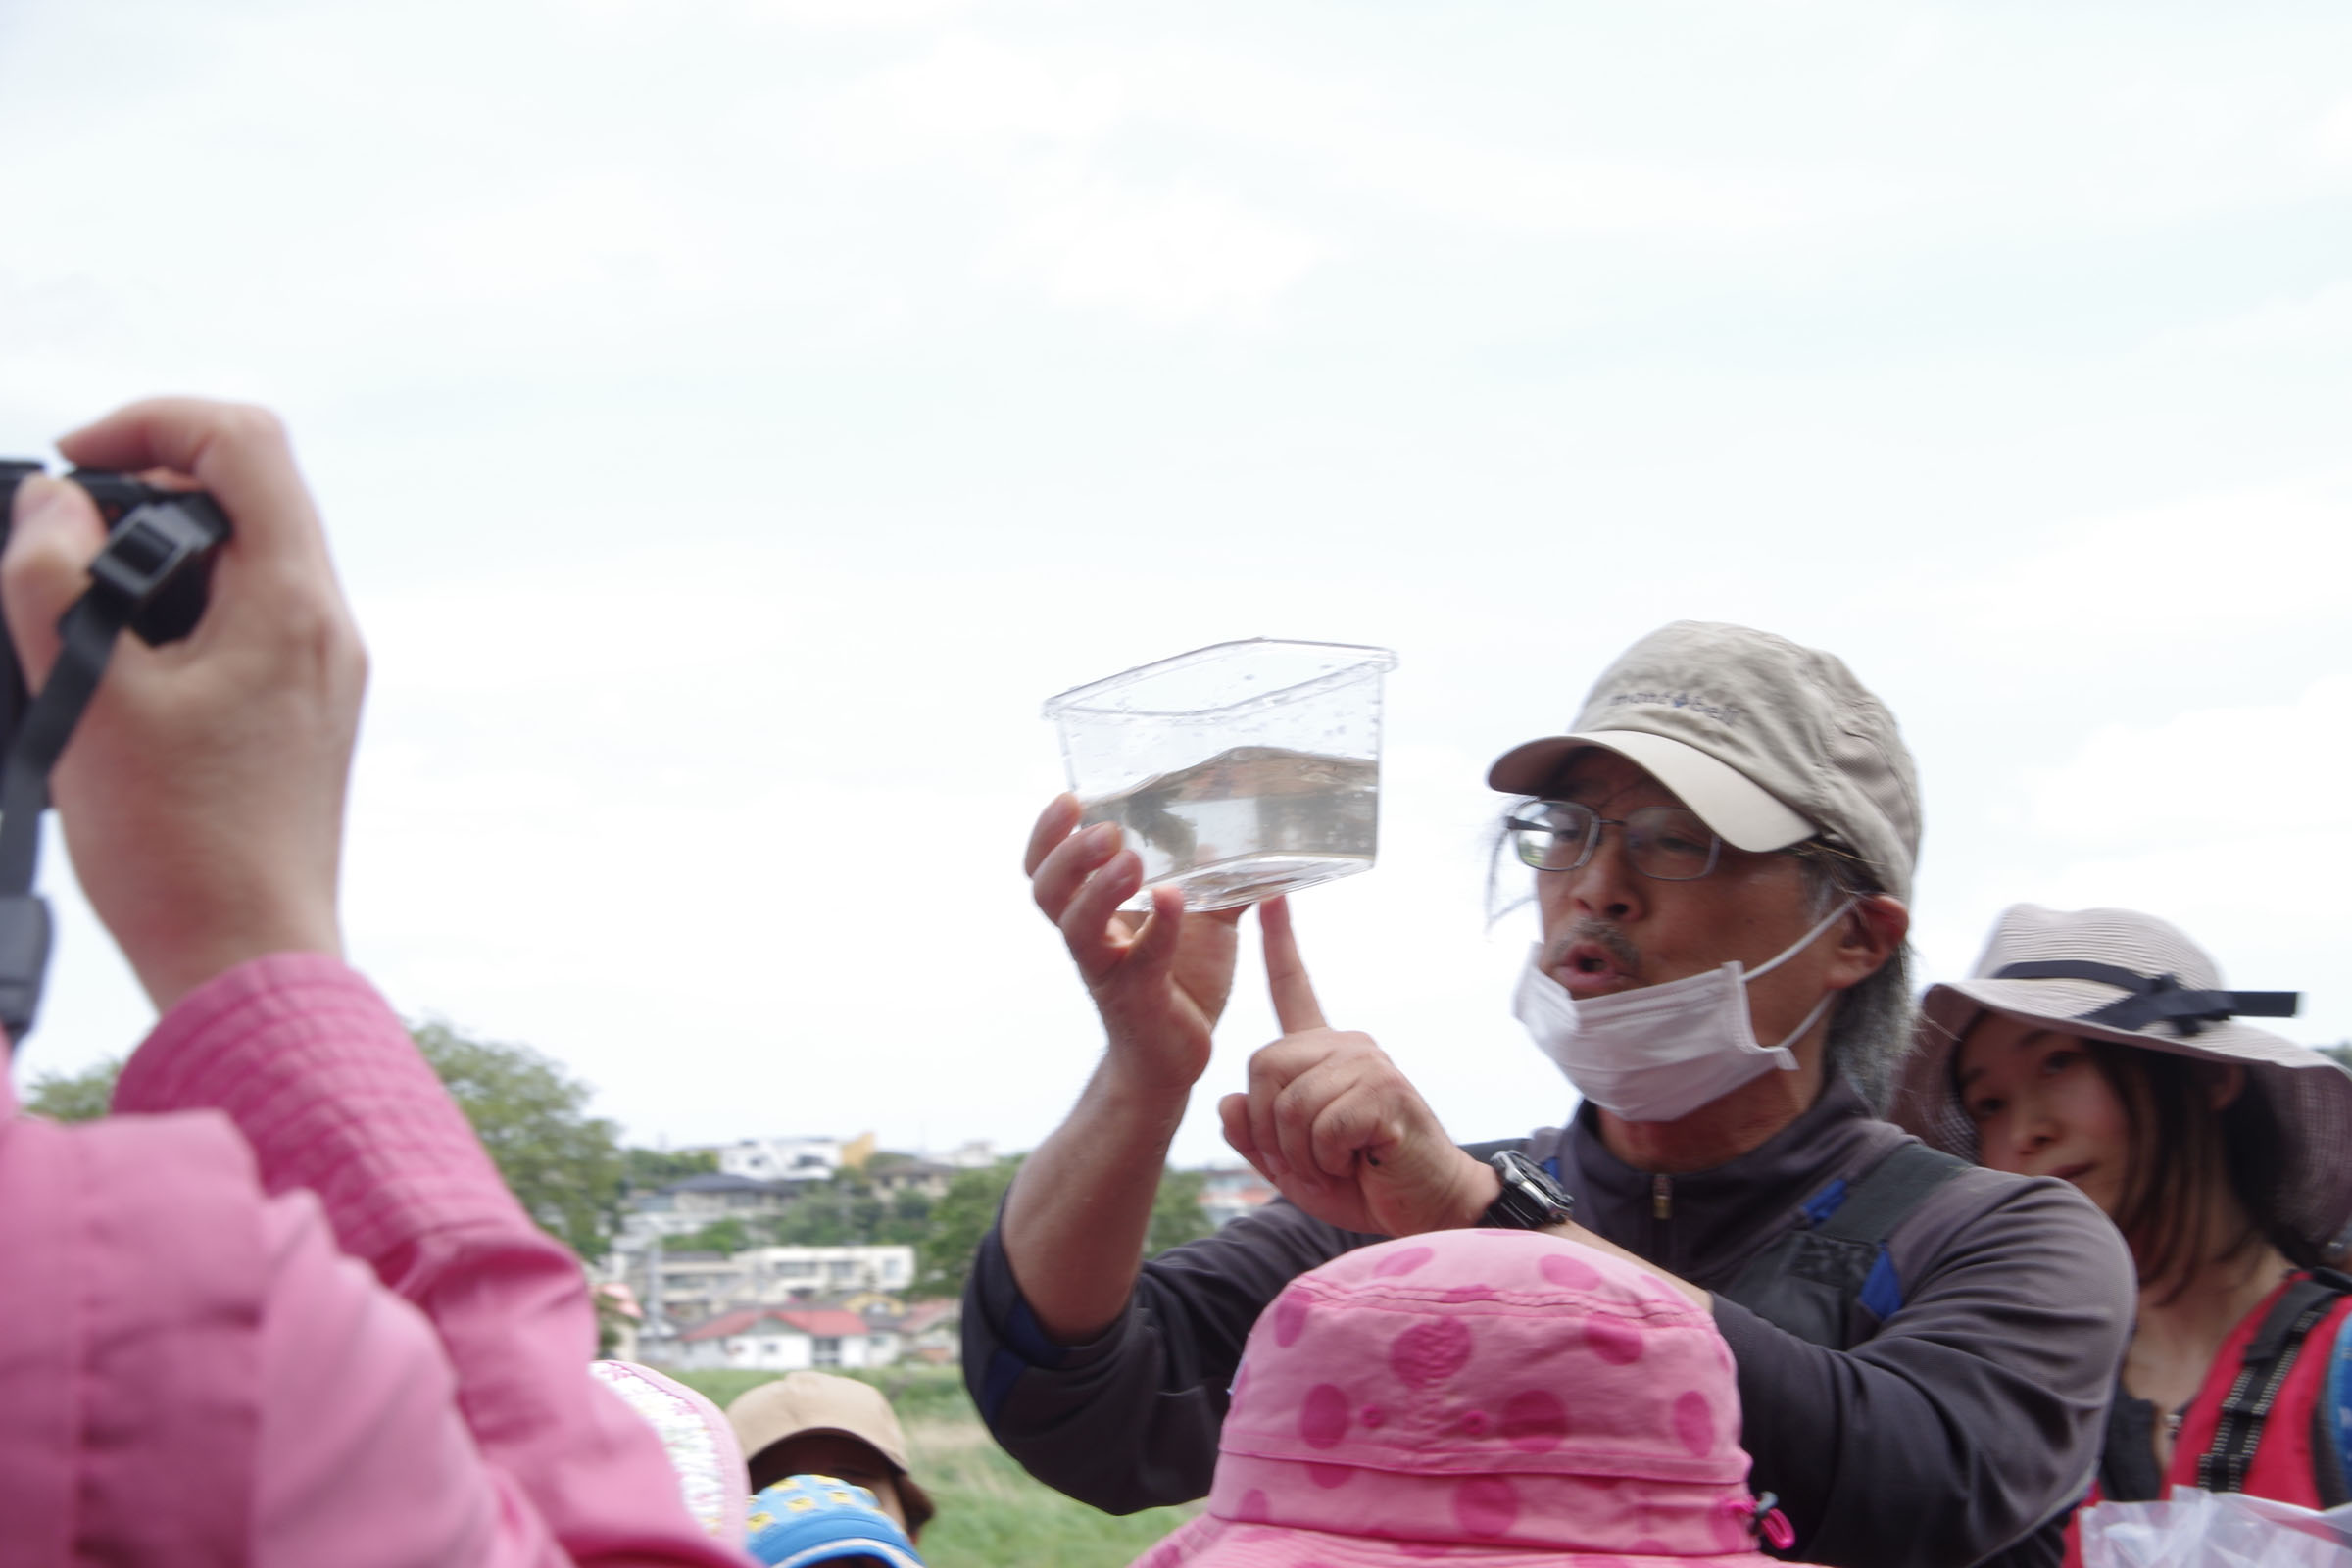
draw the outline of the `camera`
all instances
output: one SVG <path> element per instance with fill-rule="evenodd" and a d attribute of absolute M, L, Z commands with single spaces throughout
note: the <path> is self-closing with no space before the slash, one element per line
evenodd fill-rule
<path fill-rule="evenodd" d="M 109 539 L 88 567 L 90 585 L 60 619 L 61 655 L 37 702 L 29 693 L 3 616 L 0 620 L 0 1023 L 12 1049 L 31 1028 L 43 990 L 53 925 L 45 901 L 33 891 L 49 774 L 95 691 L 121 631 L 126 627 L 154 646 L 188 636 L 205 611 L 212 552 L 231 534 L 226 514 L 205 492 L 169 490 L 122 473 L 75 470 L 65 476 L 88 494 L 108 527 Z M 0 460 L 0 546 L 5 544 L 18 485 L 44 470 L 39 462 Z"/>
<path fill-rule="evenodd" d="M 110 529 L 108 545 L 91 566 L 93 591 L 114 594 L 127 603 L 127 627 L 152 646 L 182 639 L 194 629 L 206 607 L 211 554 L 231 532 L 226 514 L 206 492 L 163 488 L 123 473 L 76 469 L 64 476 L 88 494 Z M 0 756 L 12 743 L 30 698 L 2 615 L 0 615 Z M 23 479 L 43 473 L 44 466 L 37 461 L 0 460 L 0 545 L 7 539 L 16 490 Z"/>

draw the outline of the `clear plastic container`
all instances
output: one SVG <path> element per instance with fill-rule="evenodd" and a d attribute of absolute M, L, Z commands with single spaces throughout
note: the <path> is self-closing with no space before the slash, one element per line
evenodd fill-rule
<path fill-rule="evenodd" d="M 1145 860 L 1146 885 L 1181 885 L 1189 908 L 1213 909 L 1250 903 L 1371 868 L 1376 854 L 1382 679 L 1396 656 L 1378 648 L 1255 638 L 1201 648 L 1059 694 L 1046 702 L 1044 715 L 1057 723 L 1071 790 L 1085 806 L 1085 821 L 1118 820 Z"/>

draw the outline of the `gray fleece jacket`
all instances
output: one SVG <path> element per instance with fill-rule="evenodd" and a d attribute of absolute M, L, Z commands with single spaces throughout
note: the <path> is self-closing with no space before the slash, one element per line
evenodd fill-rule
<path fill-rule="evenodd" d="M 1717 1296 L 1714 1316 L 1736 1358 L 1754 1491 L 1775 1493 L 1797 1534 L 1792 1558 L 1855 1568 L 2023 1568 L 2061 1561 L 2063 1519 L 2093 1474 L 2108 1397 L 2131 1328 L 2135 1293 L 2129 1256 L 2110 1222 L 2070 1185 L 1971 1168 L 1937 1187 L 1886 1241 L 1901 1302 L 1883 1321 L 1864 1310 L 1852 1348 L 1833 1350 L 1792 1336 L 1721 1294 L 1767 1244 L 1807 1221 L 1801 1206 L 1835 1181 L 1864 1174 L 1907 1136 L 1872 1116 L 1842 1081 L 1762 1148 L 1715 1169 L 1664 1178 L 1631 1169 L 1607 1152 L 1587 1109 L 1569 1129 L 1543 1129 L 1516 1146 L 1556 1166 L 1584 1226 Z M 1340 1231 L 1280 1200 L 1209 1237 L 1148 1261 L 1124 1317 L 1090 1345 L 1054 1346 L 1037 1328 L 994 1231 L 984 1240 L 968 1281 L 962 1322 L 965 1379 L 993 1434 L 1033 1475 L 1072 1496 L 1114 1513 L 1191 1499 L 1207 1493 L 1231 1379 L 1255 1317 L 1292 1278 L 1377 1237 Z"/>

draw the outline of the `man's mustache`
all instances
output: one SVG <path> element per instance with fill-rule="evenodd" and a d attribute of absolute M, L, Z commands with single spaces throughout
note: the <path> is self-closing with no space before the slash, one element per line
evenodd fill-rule
<path fill-rule="evenodd" d="M 1628 975 L 1638 975 L 1641 970 L 1641 955 L 1631 939 L 1617 922 L 1593 916 L 1579 917 L 1544 943 L 1541 967 L 1548 969 L 1558 966 L 1572 948 L 1586 943 L 1605 949 L 1619 970 Z"/>

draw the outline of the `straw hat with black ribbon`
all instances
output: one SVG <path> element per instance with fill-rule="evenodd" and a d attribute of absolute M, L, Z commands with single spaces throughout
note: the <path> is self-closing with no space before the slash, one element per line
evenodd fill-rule
<path fill-rule="evenodd" d="M 1930 987 L 1923 1000 L 1921 1025 L 1894 1102 L 1893 1119 L 1931 1144 L 1972 1159 L 1979 1157 L 1977 1133 L 1956 1093 L 1952 1058 L 1959 1041 L 1984 1011 L 2090 1040 L 2108 1041 L 2241 1067 L 2259 1084 L 2282 1139 L 2282 1179 L 2275 1199 L 2277 1219 L 2334 1256 L 2352 1219 L 2352 1072 L 2320 1053 L 2238 1020 L 2247 1017 L 2288 1017 L 2295 1013 L 2299 993 L 2227 990 L 2214 960 L 2177 928 L 2150 915 L 2109 907 L 2065 912 L 2020 904 L 2004 911 L 1970 978 Z"/>

